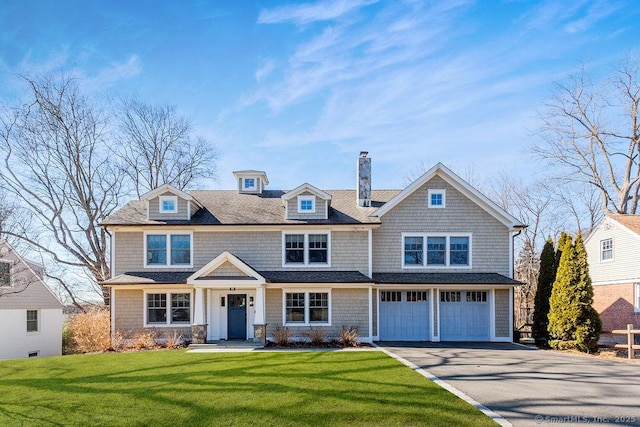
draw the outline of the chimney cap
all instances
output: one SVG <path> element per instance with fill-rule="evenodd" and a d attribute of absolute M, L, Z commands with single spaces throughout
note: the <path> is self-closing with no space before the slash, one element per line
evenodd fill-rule
<path fill-rule="evenodd" d="M 361 151 L 360 153 L 360 157 L 362 158 L 366 158 L 368 154 L 368 151 Z"/>

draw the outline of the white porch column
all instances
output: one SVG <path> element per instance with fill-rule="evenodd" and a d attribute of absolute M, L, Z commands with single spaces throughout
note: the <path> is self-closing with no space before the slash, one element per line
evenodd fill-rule
<path fill-rule="evenodd" d="M 255 312 L 254 323 L 257 325 L 265 325 L 265 289 L 264 285 L 261 285 L 256 288 Z"/>
<path fill-rule="evenodd" d="M 195 296 L 194 307 L 195 311 L 194 314 L 194 325 L 205 325 L 204 310 L 204 295 L 203 288 L 197 287 L 195 289 Z"/>

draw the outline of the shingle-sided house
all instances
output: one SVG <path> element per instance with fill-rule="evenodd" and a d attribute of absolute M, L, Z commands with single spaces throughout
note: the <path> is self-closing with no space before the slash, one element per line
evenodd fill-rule
<path fill-rule="evenodd" d="M 600 314 L 603 324 L 603 331 L 608 332 L 618 329 L 626 329 L 626 324 L 633 324 L 635 328 L 640 328 L 640 215 L 609 214 L 603 220 L 585 240 L 585 245 L 588 256 L 589 269 L 594 289 L 594 307 Z"/>
<path fill-rule="evenodd" d="M 63 305 L 43 281 L 41 277 L 41 267 L 24 259 L 5 241 L 0 238 L 0 359 L 6 359 L 61 355 L 62 347 L 62 327 Z"/>
<path fill-rule="evenodd" d="M 403 190 L 371 190 L 371 160 L 364 151 L 356 161 L 357 190 L 322 190 L 306 182 L 289 191 L 269 190 L 266 172 L 251 170 L 233 172 L 238 186 L 233 190 L 192 191 L 187 194 L 166 184 L 125 205 L 102 223 L 112 236 L 112 278 L 103 284 L 111 289 L 112 330 L 125 333 L 146 328 L 175 329 L 197 342 L 209 340 L 269 338 L 277 326 L 288 326 L 297 338 L 313 327 L 326 329 L 330 336 L 336 336 L 343 327 L 356 327 L 362 340 L 467 341 L 511 341 L 513 287 L 520 284 L 513 280 L 513 236 L 524 226 L 440 163 Z"/>

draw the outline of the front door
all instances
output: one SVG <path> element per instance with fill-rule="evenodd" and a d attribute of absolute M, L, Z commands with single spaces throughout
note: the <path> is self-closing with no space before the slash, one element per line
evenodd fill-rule
<path fill-rule="evenodd" d="M 246 294 L 229 294 L 228 297 L 228 339 L 246 339 L 246 325 L 247 321 L 246 314 Z"/>

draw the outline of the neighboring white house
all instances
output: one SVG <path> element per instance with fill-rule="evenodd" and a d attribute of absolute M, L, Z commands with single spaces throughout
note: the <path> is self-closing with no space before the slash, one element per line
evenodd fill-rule
<path fill-rule="evenodd" d="M 43 281 L 39 272 L 39 267 L 23 259 L 6 241 L 0 239 L 0 359 L 5 359 L 62 355 L 62 317 L 63 305 Z"/>
<path fill-rule="evenodd" d="M 640 264 L 638 256 L 640 252 L 640 215 L 609 214 L 604 219 L 594 230 L 585 241 L 588 258 L 589 268 L 594 290 L 594 307 L 599 313 L 603 323 L 603 329 L 605 333 L 614 330 L 626 329 L 626 324 L 633 324 L 635 328 L 640 327 Z"/>

